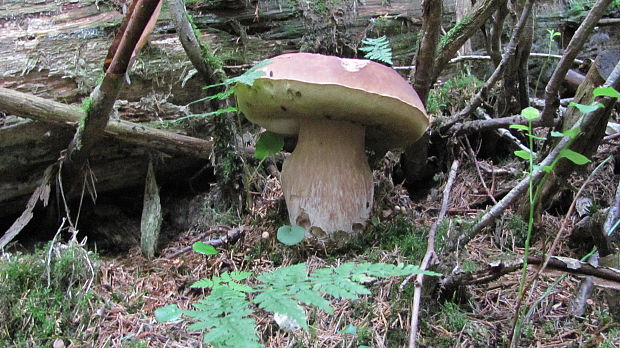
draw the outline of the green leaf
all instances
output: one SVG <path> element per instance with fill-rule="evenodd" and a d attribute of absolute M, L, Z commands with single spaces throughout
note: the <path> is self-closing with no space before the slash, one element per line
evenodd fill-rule
<path fill-rule="evenodd" d="M 172 304 L 167 306 L 159 308 L 154 311 L 155 316 L 157 321 L 162 322 L 167 322 L 174 321 L 182 317 L 183 312 L 176 304 Z"/>
<path fill-rule="evenodd" d="M 588 158 L 581 154 L 573 151 L 569 149 L 562 149 L 560 153 L 560 157 L 566 158 L 578 165 L 582 165 L 591 162 Z"/>
<path fill-rule="evenodd" d="M 262 133 L 256 143 L 255 152 L 255 157 L 262 160 L 269 156 L 273 155 L 283 150 L 284 145 L 284 141 L 283 136 L 272 132 L 267 131 Z"/>
<path fill-rule="evenodd" d="M 365 38 L 362 42 L 363 46 L 358 49 L 366 53 L 364 57 L 365 58 L 385 63 L 392 65 L 392 52 L 389 41 L 386 36 L 384 36 L 377 38 Z"/>
<path fill-rule="evenodd" d="M 537 118 L 540 117 L 540 112 L 536 109 L 532 107 L 527 107 L 521 111 L 521 115 L 525 118 L 529 120 L 532 120 Z"/>
<path fill-rule="evenodd" d="M 227 85 L 233 85 L 237 83 L 241 83 L 250 86 L 252 86 L 255 80 L 265 75 L 265 71 L 256 71 L 257 69 L 267 65 L 271 63 L 271 60 L 265 59 L 258 64 L 254 66 L 241 75 L 236 77 L 230 78 L 220 83 L 215 84 L 204 87 L 206 89 Z"/>
<path fill-rule="evenodd" d="M 305 310 L 293 299 L 289 295 L 284 292 L 276 291 L 266 291 L 255 296 L 252 302 L 256 303 L 261 308 L 270 312 L 284 314 L 296 322 L 299 326 L 305 330 L 308 329 Z"/>
<path fill-rule="evenodd" d="M 203 242 L 199 241 L 200 242 L 195 242 L 192 246 L 192 250 L 199 253 L 206 255 L 214 255 L 218 253 L 216 249 L 211 245 L 209 245 Z"/>
<path fill-rule="evenodd" d="M 530 160 L 532 157 L 531 158 L 531 153 L 524 150 L 517 150 L 519 151 L 514 151 L 514 153 L 516 156 L 526 160 Z"/>
<path fill-rule="evenodd" d="M 581 113 L 586 114 L 590 113 L 594 111 L 604 106 L 601 103 L 597 103 L 589 105 L 585 105 L 572 102 L 568 105 L 577 108 Z"/>
<path fill-rule="evenodd" d="M 564 137 L 565 135 L 564 133 L 556 131 L 551 131 L 550 135 L 553 137 Z"/>
<path fill-rule="evenodd" d="M 314 306 L 322 310 L 331 315 L 334 313 L 329 301 L 322 297 L 320 293 L 316 291 L 309 289 L 303 289 L 295 295 L 296 299 L 303 303 L 307 305 Z"/>
<path fill-rule="evenodd" d="M 197 281 L 190 286 L 192 288 L 211 288 L 214 284 L 214 282 L 210 279 L 205 278 Z"/>
<path fill-rule="evenodd" d="M 544 172 L 549 173 L 553 170 L 553 166 L 552 165 L 548 165 L 546 166 L 542 166 L 541 168 Z"/>
<path fill-rule="evenodd" d="M 174 121 L 174 122 L 178 122 L 186 119 L 198 117 L 204 117 L 217 116 L 221 114 L 232 112 L 238 112 L 238 109 L 235 107 L 229 107 L 225 109 L 221 109 L 214 111 L 202 114 L 194 114 L 182 117 L 175 120 Z"/>
<path fill-rule="evenodd" d="M 595 97 L 602 96 L 609 97 L 620 98 L 620 92 L 619 92 L 612 87 L 598 87 L 593 90 L 593 94 Z"/>
<path fill-rule="evenodd" d="M 576 137 L 581 131 L 580 127 L 575 127 L 577 128 L 572 128 L 567 130 L 563 132 L 564 135 L 571 138 L 572 139 Z"/>
<path fill-rule="evenodd" d="M 285 225 L 278 228 L 277 233 L 277 239 L 283 244 L 291 246 L 297 244 L 303 240 L 305 236 L 305 229 L 300 226 L 293 226 Z"/>
<path fill-rule="evenodd" d="M 533 139 L 540 140 L 547 140 L 545 139 L 547 138 L 538 136 L 532 135 L 527 135 L 529 136 Z"/>
<path fill-rule="evenodd" d="M 515 129 L 529 131 L 529 127 L 524 125 L 515 124 L 508 127 L 511 129 Z"/>
<path fill-rule="evenodd" d="M 339 333 L 344 334 L 349 334 L 356 335 L 357 333 L 357 328 L 355 325 L 351 324 L 348 325 L 348 326 L 343 329 L 344 330 L 339 331 Z"/>

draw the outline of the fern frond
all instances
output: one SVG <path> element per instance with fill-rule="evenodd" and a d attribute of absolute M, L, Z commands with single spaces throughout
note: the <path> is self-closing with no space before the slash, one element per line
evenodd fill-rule
<path fill-rule="evenodd" d="M 378 38 L 365 38 L 362 42 L 363 46 L 359 48 L 361 51 L 366 52 L 365 58 L 385 63 L 393 66 L 392 57 L 392 52 L 389 41 L 388 41 L 386 35 Z"/>

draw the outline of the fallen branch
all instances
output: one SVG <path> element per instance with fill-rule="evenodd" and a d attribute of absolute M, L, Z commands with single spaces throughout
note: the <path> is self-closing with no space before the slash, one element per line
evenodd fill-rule
<path fill-rule="evenodd" d="M 488 264 L 488 267 L 482 270 L 472 272 L 455 274 L 443 277 L 439 282 L 442 288 L 447 289 L 453 289 L 459 286 L 474 285 L 485 284 L 498 279 L 507 274 L 518 271 L 523 267 L 523 260 L 517 260 L 510 262 L 500 261 Z M 620 283 L 620 270 L 607 267 L 594 266 L 587 262 L 580 261 L 572 258 L 554 256 L 550 258 L 547 267 L 549 269 L 584 276 L 591 276 L 610 281 Z M 529 265 L 540 265 L 546 262 L 544 258 L 536 256 L 530 256 L 527 261 Z"/>
<path fill-rule="evenodd" d="M 495 86 L 498 80 L 502 77 L 507 66 L 511 61 L 517 50 L 517 47 L 521 39 L 524 32 L 530 16 L 534 1 L 532 0 L 528 0 L 525 5 L 518 21 L 514 29 L 510 40 L 499 64 L 481 89 L 469 102 L 466 107 L 453 117 L 451 123 L 455 123 L 463 119 L 469 115 L 480 106 L 486 97 L 487 93 Z"/>
<path fill-rule="evenodd" d="M 204 241 L 204 243 L 215 247 L 235 241 L 243 234 L 249 229 L 243 226 L 237 228 L 233 228 L 228 230 L 218 227 L 211 229 L 205 232 L 205 235 L 208 235 L 216 233 L 227 233 L 223 236 L 215 239 Z M 164 257 L 166 259 L 171 259 L 175 258 L 184 253 L 192 250 L 192 245 L 196 242 L 200 241 L 200 239 L 204 238 L 204 235 L 192 241 L 190 245 L 186 247 L 180 249 L 171 254 Z"/>
<path fill-rule="evenodd" d="M 107 122 L 104 135 L 132 144 L 151 148 L 165 152 L 208 159 L 212 145 L 211 141 L 178 134 L 126 121 L 118 119 Z M 28 118 L 64 127 L 76 128 L 85 114 L 81 108 L 0 87 L 0 110 L 9 114 L 21 117 Z"/>
<path fill-rule="evenodd" d="M 546 86 L 545 91 L 545 105 L 541 114 L 542 123 L 548 126 L 552 125 L 556 111 L 559 106 L 559 101 L 558 90 L 562 81 L 563 81 L 574 60 L 581 51 L 583 45 L 588 38 L 591 32 L 603 15 L 607 8 L 611 0 L 597 0 L 571 39 L 561 59 Z"/>
<path fill-rule="evenodd" d="M 426 253 L 420 266 L 420 270 L 425 270 L 435 261 L 436 257 L 434 248 L 436 231 L 446 215 L 446 213 L 450 199 L 450 194 L 452 186 L 456 177 L 459 165 L 459 161 L 455 160 L 452 164 L 447 183 L 444 189 L 441 209 L 436 220 L 432 225 L 429 231 Z M 424 278 L 424 274 L 417 274 L 414 286 L 414 293 L 412 302 L 411 319 L 411 328 L 409 342 L 409 348 L 415 348 L 417 340 L 417 331 L 419 319 L 419 308 L 423 282 Z M 409 276 L 400 286 L 400 291 L 402 291 L 412 276 Z"/>

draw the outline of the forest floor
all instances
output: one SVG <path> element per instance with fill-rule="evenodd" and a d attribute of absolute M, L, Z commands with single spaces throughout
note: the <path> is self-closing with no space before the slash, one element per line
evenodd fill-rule
<path fill-rule="evenodd" d="M 278 180 L 268 179 L 265 191 L 255 197 L 254 210 L 239 223 L 246 227 L 245 234 L 236 243 L 219 247 L 219 254 L 207 257 L 192 251 L 177 253 L 195 241 L 217 238 L 200 231 L 187 231 L 168 243 L 159 257 L 151 261 L 142 257 L 138 246 L 127 253 L 102 259 L 92 307 L 96 315 L 79 340 L 85 344 L 90 340 L 98 347 L 200 347 L 201 333 L 187 330 L 188 322 L 157 323 L 153 310 L 173 303 L 187 309 L 204 293 L 189 286 L 197 280 L 233 270 L 244 270 L 257 274 L 299 262 L 307 262 L 309 269 L 336 265 L 347 261 L 419 264 L 426 247 L 426 234 L 442 201 L 435 190 L 419 201 L 411 201 L 405 191 L 398 186 L 385 198 L 381 221 L 371 229 L 372 236 L 348 249 L 331 252 L 301 246 L 285 247 L 272 235 L 277 226 L 264 217 L 267 210 L 277 209 L 282 202 Z M 288 332 L 280 330 L 269 313 L 259 310 L 254 313 L 262 341 L 269 347 L 405 347 L 408 339 L 413 281 L 400 291 L 403 277 L 377 281 L 370 287 L 373 293 L 355 301 L 335 300 L 333 316 L 314 312 L 309 316 L 310 332 L 299 330 Z M 513 272 L 493 281 L 465 287 L 451 298 L 438 298 L 437 293 L 427 293 L 422 297 L 420 347 L 490 347 L 507 345 L 515 314 L 520 272 Z M 582 277 L 551 271 L 544 273 L 533 290 L 528 293 L 526 304 L 532 311 L 523 331 L 521 345 L 528 347 L 620 347 L 620 330 L 607 309 L 604 289 L 596 288 L 587 302 L 584 315 L 576 316 L 570 312 L 571 304 L 580 287 Z M 456 255 L 444 256 L 455 258 L 453 273 L 476 271 L 495 261 L 517 259 L 522 255 L 526 223 L 510 210 L 500 219 L 494 231 L 478 236 Z M 465 158 L 458 174 L 459 181 L 452 187 L 448 219 L 440 227 L 444 237 L 455 229 L 453 225 L 467 223 L 481 212 L 480 202 L 487 199 L 473 162 Z M 553 239 L 563 218 L 571 226 L 578 220 L 577 216 L 553 215 L 546 213 L 539 222 L 532 253 L 539 254 Z M 614 177 L 613 165 L 609 165 L 591 179 L 585 194 L 602 202 L 613 198 L 614 186 L 606 184 Z M 493 188 L 510 187 L 524 167 L 513 160 L 494 170 L 511 174 L 493 176 L 483 172 L 483 177 Z M 568 235 L 561 237 L 560 256 L 580 258 L 588 251 L 575 246 Z M 602 145 L 594 162 L 600 162 L 614 146 Z M 585 180 L 577 175 L 570 184 L 578 188 Z M 350 323 L 357 328 L 356 334 L 342 333 Z M 530 265 L 529 276 L 538 269 Z M 270 233 L 266 239 L 262 232 Z"/>

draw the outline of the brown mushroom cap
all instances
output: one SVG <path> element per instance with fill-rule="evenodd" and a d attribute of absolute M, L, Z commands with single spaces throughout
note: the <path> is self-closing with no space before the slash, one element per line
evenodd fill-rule
<path fill-rule="evenodd" d="M 407 81 L 391 68 L 368 60 L 350 59 L 307 53 L 294 53 L 281 55 L 271 59 L 269 64 L 256 69 L 266 74 L 253 82 L 253 86 L 238 84 L 235 88 L 239 108 L 249 120 L 271 131 L 287 135 L 297 134 L 299 130 L 298 118 L 321 118 L 335 120 L 343 120 L 364 125 L 366 129 L 366 144 L 375 150 L 386 150 L 411 144 L 421 137 L 428 126 L 429 120 L 424 107 L 417 94 Z"/>

